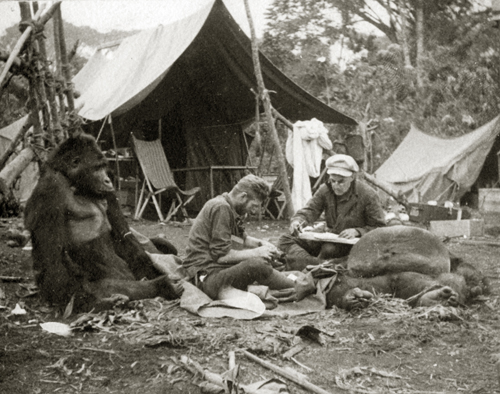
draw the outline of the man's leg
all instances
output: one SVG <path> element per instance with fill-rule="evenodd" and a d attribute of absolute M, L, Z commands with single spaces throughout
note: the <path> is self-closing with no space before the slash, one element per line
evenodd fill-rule
<path fill-rule="evenodd" d="M 294 282 L 275 270 L 268 264 L 264 260 L 256 258 L 247 260 L 223 270 L 209 274 L 202 283 L 202 290 L 213 299 L 216 299 L 220 289 L 229 286 L 246 291 L 248 286 L 256 282 L 260 284 L 268 286 L 273 289 L 280 289 L 294 287 Z"/>
<path fill-rule="evenodd" d="M 317 258 L 324 260 L 328 260 L 336 258 L 345 257 L 349 254 L 352 248 L 352 245 L 326 242 L 321 246 L 321 250 Z"/>
<path fill-rule="evenodd" d="M 288 234 L 285 234 L 280 237 L 278 244 L 278 248 L 286 254 L 286 270 L 290 271 L 291 270 L 302 271 L 308 265 L 319 265 L 325 260 L 317 257 L 321 251 L 321 242 L 309 242 L 298 238 Z"/>

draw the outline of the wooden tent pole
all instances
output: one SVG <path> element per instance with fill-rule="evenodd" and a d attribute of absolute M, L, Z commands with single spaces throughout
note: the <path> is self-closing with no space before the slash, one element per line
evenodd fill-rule
<path fill-rule="evenodd" d="M 410 207 L 405 197 L 396 192 L 390 188 L 390 186 L 385 184 L 371 175 L 364 171 L 359 174 L 367 181 L 367 182 L 388 194 L 390 196 L 394 198 L 396 202 L 404 206 L 407 210 L 407 212 L 410 212 Z"/>
<path fill-rule="evenodd" d="M 118 156 L 118 151 L 114 129 L 113 127 L 112 116 L 113 115 L 109 114 L 108 120 L 110 127 L 111 134 L 112 138 L 113 146 L 116 156 L 115 157 L 115 163 L 117 179 L 117 190 L 121 190 L 120 172 Z"/>
<path fill-rule="evenodd" d="M 68 108 L 69 112 L 73 112 L 75 108 L 74 101 L 74 97 L 72 83 L 72 75 L 68 59 L 65 39 L 63 22 L 61 10 L 62 9 L 58 8 L 54 16 L 54 21 L 56 22 L 59 39 L 59 45 L 61 61 L 61 71 L 65 80 L 64 87 L 68 104 Z"/>
<path fill-rule="evenodd" d="M 62 127 L 59 118 L 59 112 L 57 106 L 55 95 L 54 80 L 53 74 L 51 72 L 48 68 L 47 53 L 45 41 L 45 37 L 41 35 L 37 38 L 39 47 L 40 61 L 42 67 L 40 71 L 39 70 L 41 84 L 40 88 L 44 96 L 50 110 L 49 119 L 50 123 L 46 125 L 48 133 L 48 140 L 50 141 L 51 147 L 57 146 L 63 139 Z M 35 13 L 38 9 L 38 3 L 34 1 L 33 6 Z"/>
<path fill-rule="evenodd" d="M 273 113 L 277 118 L 278 119 L 290 129 L 293 131 L 293 123 L 291 122 L 275 109 L 273 107 L 272 111 Z"/>
<path fill-rule="evenodd" d="M 294 215 L 294 210 L 286 167 L 285 160 L 281 147 L 272 112 L 272 108 L 269 93 L 265 87 L 260 64 L 258 46 L 253 20 L 252 18 L 248 0 L 244 0 L 245 8 L 251 32 L 252 54 L 254 66 L 254 70 L 257 81 L 260 96 L 263 102 L 267 120 L 274 144 L 278 161 L 280 172 L 282 178 L 283 186 L 287 207 L 287 212 L 289 219 Z"/>
<path fill-rule="evenodd" d="M 64 85 L 63 79 L 61 75 L 61 64 L 60 47 L 60 43 L 58 31 L 56 17 L 52 19 L 53 26 L 54 46 L 55 52 L 55 73 L 54 71 L 55 79 L 55 92 L 58 98 L 59 102 L 59 113 L 61 121 L 64 121 L 66 116 L 66 108 L 63 89 Z"/>

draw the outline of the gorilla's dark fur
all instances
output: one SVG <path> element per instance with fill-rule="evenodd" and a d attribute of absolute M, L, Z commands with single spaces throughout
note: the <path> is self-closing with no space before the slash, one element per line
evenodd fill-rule
<path fill-rule="evenodd" d="M 36 281 L 43 298 L 52 304 L 65 305 L 75 295 L 75 308 L 88 309 L 107 300 L 115 294 L 120 294 L 132 300 L 160 296 L 171 299 L 178 296 L 168 277 L 161 275 L 153 266 L 151 260 L 139 242 L 134 238 L 123 215 L 112 184 L 107 174 L 107 161 L 98 147 L 94 138 L 88 135 L 82 134 L 65 140 L 52 154 L 42 169 L 39 181 L 26 205 L 25 214 L 25 226 L 31 232 L 33 265 L 36 275 Z M 145 278 L 149 280 L 138 281 Z"/>

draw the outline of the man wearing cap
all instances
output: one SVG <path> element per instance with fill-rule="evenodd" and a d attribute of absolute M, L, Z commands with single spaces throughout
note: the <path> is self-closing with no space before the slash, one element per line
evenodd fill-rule
<path fill-rule="evenodd" d="M 280 237 L 279 247 L 287 256 L 287 269 L 296 270 L 302 270 L 308 265 L 318 265 L 329 259 L 347 256 L 353 245 L 330 243 L 325 243 L 300 239 L 298 236 L 304 226 L 314 224 L 324 211 L 326 222 L 327 231 L 337 234 L 343 238 L 350 239 L 362 236 L 369 231 L 385 225 L 384 214 L 378 197 L 374 190 L 365 184 L 354 178 L 359 169 L 353 157 L 343 154 L 335 154 L 326 160 L 328 181 L 320 187 L 304 208 L 298 210 L 291 219 L 290 226 L 290 234 L 286 234 Z"/>

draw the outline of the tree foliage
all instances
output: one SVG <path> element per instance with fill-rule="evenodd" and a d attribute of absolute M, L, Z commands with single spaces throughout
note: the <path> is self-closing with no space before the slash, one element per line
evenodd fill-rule
<path fill-rule="evenodd" d="M 332 106 L 360 120 L 369 104 L 371 117 L 379 125 L 373 136 L 375 168 L 381 164 L 399 144 L 412 123 L 427 132 L 445 136 L 461 135 L 485 123 L 498 114 L 500 99 L 500 30 L 492 28 L 488 13 L 475 7 L 472 0 L 380 0 L 376 1 L 350 0 L 276 0 L 269 12 L 270 25 L 264 36 L 263 51 L 291 77 L 313 94 Z M 423 12 L 423 52 L 417 54 L 416 10 L 421 5 Z M 358 20 L 367 21 L 384 33 L 384 36 L 365 35 L 355 29 Z M 336 56 L 330 56 L 334 42 L 336 47 L 350 54 L 350 60 L 345 64 Z M 381 6 L 379 14 L 373 14 L 374 4 Z M 415 68 L 418 59 L 419 69 Z"/>

